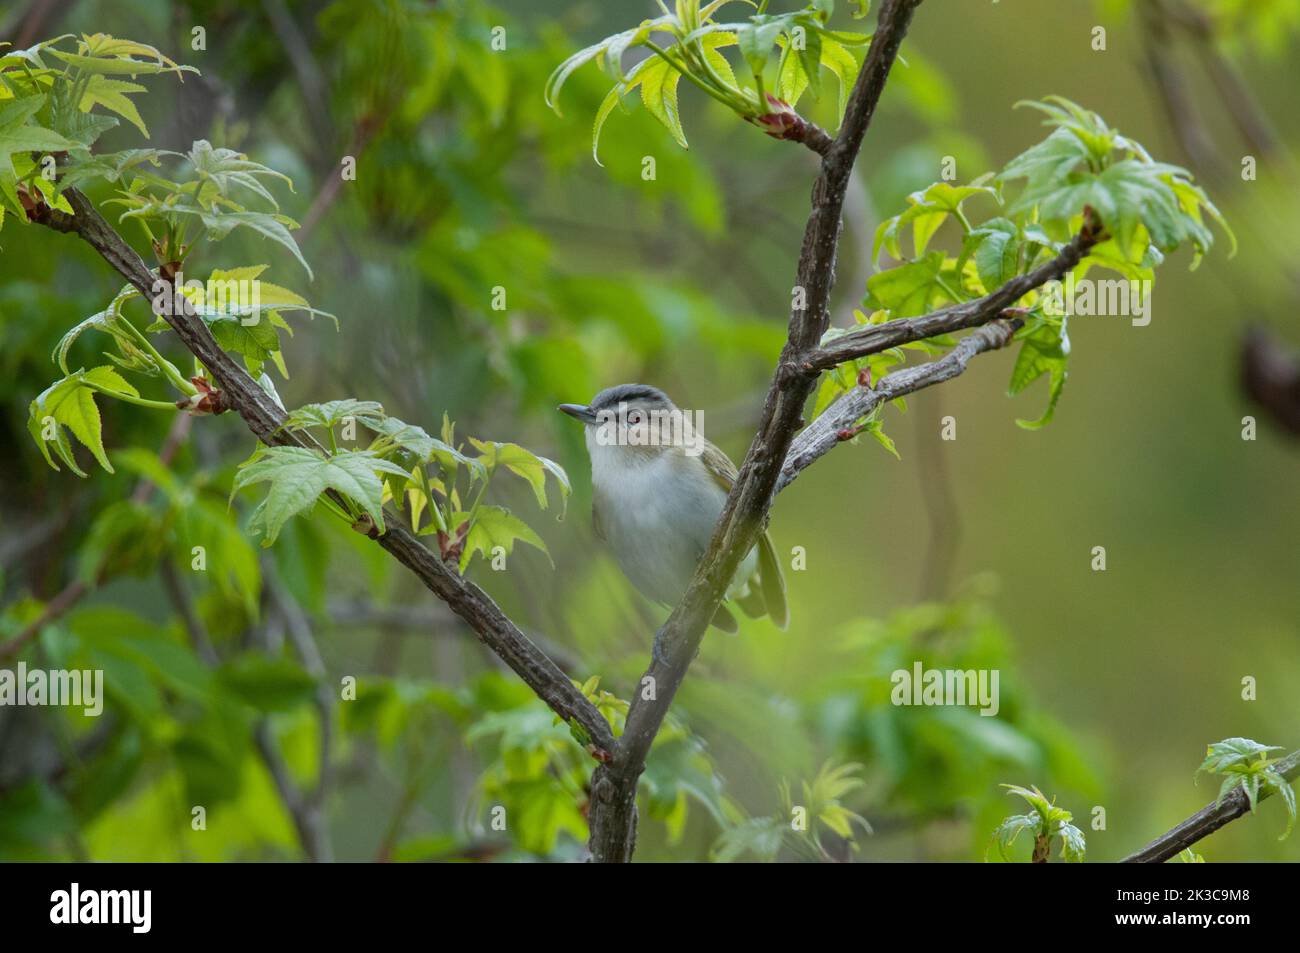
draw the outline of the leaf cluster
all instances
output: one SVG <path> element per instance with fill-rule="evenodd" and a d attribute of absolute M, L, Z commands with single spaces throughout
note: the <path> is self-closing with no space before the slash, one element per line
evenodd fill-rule
<path fill-rule="evenodd" d="M 1296 822 L 1297 813 L 1296 796 L 1292 786 L 1276 767 L 1280 759 L 1268 757 L 1268 752 L 1281 750 L 1280 746 L 1266 746 L 1247 738 L 1235 737 L 1207 745 L 1207 756 L 1196 772 L 1222 776 L 1223 780 L 1216 801 L 1216 807 L 1231 792 L 1239 788 L 1244 792 L 1252 814 L 1263 792 L 1278 795 L 1286 805 L 1288 813 L 1287 825 L 1279 840 L 1284 840 L 1291 834 Z"/>
<path fill-rule="evenodd" d="M 833 0 L 814 0 L 804 8 L 780 14 L 766 13 L 767 4 L 741 0 L 758 10 L 746 20 L 728 23 L 715 20 L 715 14 L 732 0 L 677 0 L 672 10 L 660 0 L 661 14 L 574 53 L 554 70 L 545 87 L 546 102 L 558 111 L 559 92 L 573 71 L 593 60 L 616 81 L 597 110 L 593 128 L 593 156 L 599 165 L 598 147 L 601 131 L 608 117 L 629 93 L 639 89 L 642 106 L 667 128 L 679 146 L 687 147 L 678 104 L 678 89 L 682 77 L 743 118 L 778 136 L 805 92 L 820 99 L 823 67 L 838 78 L 840 90 L 838 115 L 843 113 L 849 92 L 860 66 L 851 49 L 870 43 L 870 35 L 830 29 L 828 25 L 834 6 Z M 649 54 L 625 71 L 624 55 L 639 47 Z M 733 47 L 741 54 L 735 67 L 721 51 Z M 860 16 L 865 14 L 865 4 L 858 4 Z"/>

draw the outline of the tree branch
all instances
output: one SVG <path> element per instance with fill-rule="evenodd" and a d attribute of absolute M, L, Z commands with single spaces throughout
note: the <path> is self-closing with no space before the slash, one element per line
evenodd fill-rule
<path fill-rule="evenodd" d="M 801 422 L 802 409 L 814 385 L 816 375 L 789 372 L 797 357 L 815 348 L 826 328 L 845 193 L 862 141 L 919 0 L 885 0 L 866 61 L 855 82 L 840 131 L 824 155 L 812 195 L 812 206 L 799 259 L 797 285 L 804 289 L 804 308 L 792 310 L 787 340 L 766 397 L 760 427 L 743 462 L 705 554 L 688 589 L 655 638 L 664 651 L 651 662 L 633 699 L 613 763 L 596 768 L 592 784 L 590 848 L 594 861 L 619 862 L 630 860 L 635 844 L 637 782 L 654 739 L 729 582 L 763 526 L 785 455 Z"/>
<path fill-rule="evenodd" d="M 964 371 L 971 358 L 980 353 L 999 349 L 1009 344 L 1022 322 L 1018 318 L 996 320 L 966 336 L 942 358 L 889 374 L 874 388 L 856 387 L 840 397 L 798 435 L 784 461 L 776 487 L 777 493 L 789 485 L 804 469 L 844 440 L 856 435 L 854 424 L 882 403 L 951 379 Z"/>
<path fill-rule="evenodd" d="M 1185 849 L 1251 810 L 1244 789 L 1237 787 L 1217 803 L 1211 803 L 1167 832 L 1156 838 L 1140 850 L 1124 858 L 1122 863 L 1159 863 L 1169 860 Z M 1274 767 L 1288 782 L 1300 775 L 1300 750 L 1282 759 Z M 1262 789 L 1257 800 L 1262 801 L 1271 795 L 1271 791 Z"/>
<path fill-rule="evenodd" d="M 121 276 L 151 302 L 169 297 L 172 306 L 159 315 L 172 327 L 188 350 L 208 369 L 223 394 L 223 405 L 236 411 L 256 437 L 267 445 L 292 445 L 318 449 L 305 436 L 280 428 L 287 415 L 277 401 L 248 375 L 217 343 L 186 297 L 169 282 L 154 273 L 78 189 L 66 189 L 64 193 L 74 210 L 74 216 L 48 210 L 34 220 L 58 231 L 74 233 L 91 245 Z M 394 517 L 383 535 L 373 534 L 379 544 L 419 577 L 425 585 L 473 628 L 478 638 L 506 662 L 544 702 L 566 721 L 577 721 L 590 736 L 596 758 L 607 759 L 615 744 L 608 722 L 555 663 L 514 625 L 484 591 L 448 568 Z"/>
<path fill-rule="evenodd" d="M 799 363 L 799 368 L 806 372 L 827 370 L 847 361 L 878 353 L 900 345 L 982 325 L 994 319 L 1027 293 L 1063 276 L 1077 265 L 1101 239 L 1100 225 L 1094 220 L 1059 251 L 1055 258 L 1024 275 L 1017 276 L 989 294 L 974 300 L 946 307 L 923 316 L 867 326 L 834 339 L 808 353 Z"/>
<path fill-rule="evenodd" d="M 1242 341 L 1240 362 L 1242 385 L 1246 393 L 1266 411 L 1274 422 L 1296 437 L 1300 437 L 1300 356 L 1288 353 L 1284 345 L 1263 327 L 1256 326 L 1248 329 Z"/>

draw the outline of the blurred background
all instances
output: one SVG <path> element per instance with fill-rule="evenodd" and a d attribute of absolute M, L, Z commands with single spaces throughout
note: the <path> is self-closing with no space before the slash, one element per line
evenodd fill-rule
<path fill-rule="evenodd" d="M 1300 740 L 1300 590 L 1297 586 L 1299 444 L 1242 388 L 1241 347 L 1247 326 L 1265 324 L 1283 347 L 1299 347 L 1294 82 L 1300 2 L 1207 0 L 1196 5 L 1005 1 L 923 4 L 868 136 L 851 188 L 833 302 L 836 324 L 850 323 L 872 273 L 871 234 L 952 156 L 965 183 L 1043 138 L 1038 115 L 1012 104 L 1056 92 L 1084 104 L 1165 160 L 1191 167 L 1237 231 L 1237 256 L 1222 241 L 1193 272 L 1183 251 L 1159 269 L 1148 327 L 1106 317 L 1074 321 L 1072 371 L 1053 424 L 1035 433 L 1015 426 L 1046 404 L 1045 384 L 1009 400 L 1010 352 L 979 357 L 964 375 L 884 415 L 901 461 L 868 440 L 839 447 L 779 496 L 770 527 L 780 553 L 804 546 L 808 568 L 789 572 L 791 627 L 745 621 L 738 636 L 709 633 L 645 775 L 638 859 L 981 860 L 1000 818 L 1022 810 L 998 784 L 1035 784 L 1076 814 L 1093 861 L 1119 859 L 1212 799 L 1218 784 L 1192 780 L 1207 743 L 1236 735 L 1293 749 Z M 540 534 L 550 553 L 518 547 L 501 573 L 479 560 L 469 572 L 578 679 L 630 698 L 663 611 L 635 595 L 590 531 L 590 474 L 579 428 L 553 409 L 625 380 L 652 383 L 704 416 L 706 434 L 738 460 L 748 444 L 784 332 L 816 157 L 766 136 L 684 85 L 680 105 L 691 149 L 682 151 L 640 106 L 611 115 L 593 163 L 591 118 L 610 83 L 591 65 L 568 80 L 557 116 L 542 100 L 547 74 L 570 53 L 658 11 L 642 0 L 504 2 L 39 0 L 0 4 L 0 37 L 21 48 L 57 34 L 105 32 L 151 43 L 202 76 L 146 78 L 137 103 L 154 147 L 181 150 L 203 137 L 291 175 L 296 190 L 279 195 L 316 279 L 269 242 L 237 236 L 204 250 L 203 268 L 270 262 L 270 275 L 341 321 L 294 319 L 277 388 L 286 406 L 357 396 L 435 434 L 445 413 L 463 435 L 522 444 L 563 464 L 575 484 L 568 506 L 540 511 L 524 484 L 492 490 Z M 103 667 L 109 699 L 99 720 L 64 709 L 0 708 L 0 859 L 556 860 L 582 857 L 588 758 L 542 705 L 398 564 L 325 513 L 293 520 L 269 550 L 242 532 L 254 495 L 226 502 L 234 469 L 255 444 L 234 414 L 175 427 L 169 416 L 114 402 L 103 410 L 106 448 L 170 460 L 177 491 L 134 494 L 147 460 L 81 479 L 48 469 L 26 432 L 27 404 L 58 376 L 48 356 L 67 328 L 107 305 L 120 283 L 84 243 L 9 220 L 0 236 L 0 644 L 27 634 L 5 665 Z M 999 669 L 1001 712 L 891 706 L 889 673 L 918 659 L 930 667 Z M 1273 800 L 1200 845 L 1206 861 L 1295 860 L 1300 840 L 1278 842 L 1285 811 Z M 787 801 L 813 806 L 815 839 L 784 836 Z M 140 133 L 126 123 L 100 140 L 101 152 L 138 146 Z M 189 571 L 194 525 L 211 541 L 208 572 Z M 81 339 L 72 364 L 96 360 L 98 340 Z M 356 157 L 356 181 L 339 180 L 341 157 Z M 957 440 L 939 440 L 944 415 L 957 418 Z M 343 677 L 357 678 L 357 700 L 338 699 Z M 812 113 L 833 128 L 833 95 Z M 1258 417 L 1258 439 L 1242 440 L 1244 416 Z M 1106 571 L 1092 571 L 1093 547 L 1106 547 Z M 1258 699 L 1242 700 L 1243 677 L 1257 679 Z M 507 288 L 506 310 L 491 309 L 493 287 Z M 1245 155 L 1258 159 L 1258 177 L 1242 179 Z"/>

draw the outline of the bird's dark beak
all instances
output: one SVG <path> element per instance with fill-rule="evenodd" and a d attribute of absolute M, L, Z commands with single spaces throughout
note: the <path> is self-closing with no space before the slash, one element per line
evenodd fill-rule
<path fill-rule="evenodd" d="M 596 415 L 592 412 L 588 406 L 576 404 L 560 404 L 557 409 L 561 412 L 566 414 L 576 419 L 585 424 L 592 424 L 596 422 Z"/>

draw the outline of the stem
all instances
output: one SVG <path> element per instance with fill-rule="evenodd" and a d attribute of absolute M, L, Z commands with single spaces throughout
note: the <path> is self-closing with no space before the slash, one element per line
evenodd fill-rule
<path fill-rule="evenodd" d="M 468 518 L 472 521 L 485 495 L 491 479 L 495 472 L 496 464 L 490 467 L 481 487 L 468 513 Z"/>
<path fill-rule="evenodd" d="M 350 525 L 356 522 L 357 516 L 350 514 L 346 510 L 327 495 L 323 495 L 318 498 L 318 501 L 324 504 L 328 510 L 342 519 Z"/>
<path fill-rule="evenodd" d="M 736 92 L 743 97 L 743 91 L 730 87 L 717 72 L 709 61 L 701 38 L 696 40 L 696 48 L 693 52 L 683 45 L 683 49 L 694 53 L 694 59 L 708 75 L 711 80 L 718 88 Z"/>
<path fill-rule="evenodd" d="M 156 361 L 169 381 L 179 390 L 188 396 L 194 396 L 198 394 L 197 388 L 189 381 L 184 378 L 177 367 L 164 357 L 153 345 L 145 333 L 136 328 L 134 324 L 123 316 L 119 315 L 123 323 L 129 330 L 133 337 Z"/>
<path fill-rule="evenodd" d="M 961 303 L 967 300 L 967 296 L 960 294 L 954 290 L 941 278 L 936 276 L 935 280 L 937 285 L 944 290 L 955 303 Z"/>
<path fill-rule="evenodd" d="M 83 380 L 82 385 L 111 397 L 139 406 L 176 412 L 178 408 L 174 402 L 153 400 L 117 391 L 103 385 L 87 380 Z"/>
<path fill-rule="evenodd" d="M 731 100 L 695 75 L 672 58 L 668 52 L 647 39 L 646 46 L 663 59 L 683 76 L 713 98 L 734 111 L 741 112 Z"/>

